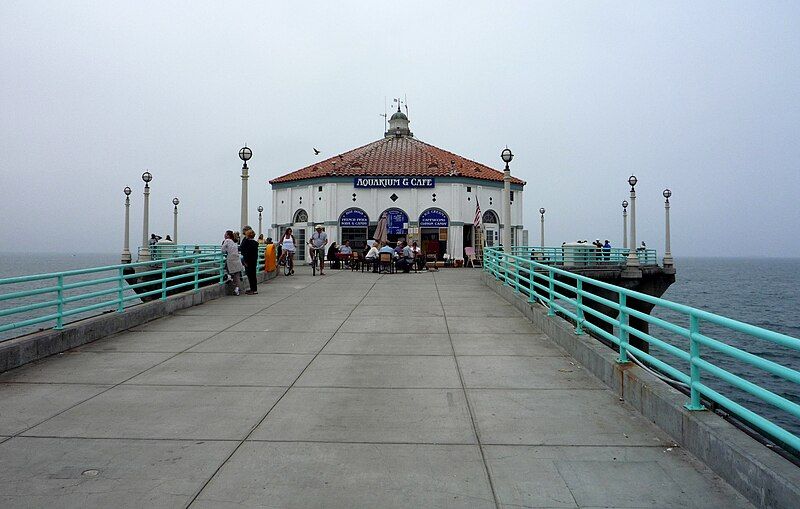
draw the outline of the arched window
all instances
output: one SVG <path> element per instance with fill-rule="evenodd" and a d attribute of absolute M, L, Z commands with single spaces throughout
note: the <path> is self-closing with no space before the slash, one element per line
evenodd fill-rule
<path fill-rule="evenodd" d="M 482 218 L 482 222 L 486 224 L 495 224 L 499 223 L 497 215 L 494 211 L 490 210 L 486 210 L 488 211 L 485 211 Z"/>
<path fill-rule="evenodd" d="M 298 209 L 295 214 L 294 217 L 294 223 L 304 223 L 308 222 L 308 216 L 307 212 L 303 209 Z"/>

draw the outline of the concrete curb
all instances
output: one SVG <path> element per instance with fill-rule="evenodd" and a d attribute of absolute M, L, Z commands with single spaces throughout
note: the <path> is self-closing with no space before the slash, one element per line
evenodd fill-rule
<path fill-rule="evenodd" d="M 800 469 L 712 412 L 690 412 L 683 407 L 688 397 L 634 364 L 617 365 L 615 352 L 588 335 L 575 336 L 572 324 L 560 318 L 548 317 L 546 309 L 537 304 L 531 305 L 522 296 L 484 272 L 481 277 L 486 285 L 518 309 L 557 344 L 644 416 L 663 430 L 685 449 L 693 454 L 754 504 L 762 508 L 795 508 L 800 500 Z"/>
<path fill-rule="evenodd" d="M 46 357 L 77 347 L 155 319 L 163 317 L 183 309 L 221 297 L 226 294 L 226 286 L 216 284 L 200 288 L 197 292 L 190 291 L 168 297 L 165 301 L 157 300 L 126 308 L 123 313 L 108 312 L 101 315 L 80 320 L 68 324 L 61 330 L 51 329 L 29 334 L 0 343 L 0 373 Z M 277 271 L 271 273 L 259 272 L 259 281 L 266 281 L 277 276 Z"/>

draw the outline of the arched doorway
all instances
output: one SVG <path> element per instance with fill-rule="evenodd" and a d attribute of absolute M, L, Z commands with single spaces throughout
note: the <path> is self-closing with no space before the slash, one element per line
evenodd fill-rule
<path fill-rule="evenodd" d="M 449 217 L 442 209 L 436 208 L 429 208 L 422 212 L 419 217 L 420 238 L 422 243 L 421 248 L 427 254 L 435 253 L 438 260 L 443 258 L 443 256 L 447 250 L 448 237 Z"/>
<path fill-rule="evenodd" d="M 485 244 L 488 246 L 493 246 L 499 243 L 499 220 L 497 215 L 493 210 L 489 209 L 484 212 L 482 218 L 482 222 L 484 229 L 484 234 Z"/>
<path fill-rule="evenodd" d="M 355 251 L 362 252 L 365 248 L 368 237 L 369 221 L 368 215 L 362 209 L 353 207 L 343 211 L 339 218 L 339 225 L 341 230 L 340 241 L 342 244 L 346 240 L 350 241 L 350 247 Z"/>
<path fill-rule="evenodd" d="M 306 232 L 308 224 L 308 213 L 303 209 L 298 209 L 295 213 L 293 219 L 293 233 L 297 244 L 297 248 L 295 256 L 298 261 L 305 261 L 307 249 L 305 248 L 306 242 Z"/>

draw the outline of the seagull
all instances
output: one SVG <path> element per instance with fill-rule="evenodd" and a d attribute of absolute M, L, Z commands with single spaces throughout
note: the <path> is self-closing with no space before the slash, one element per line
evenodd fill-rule
<path fill-rule="evenodd" d="M 315 155 L 319 155 L 320 153 L 321 152 L 317 149 L 312 147 L 314 151 Z"/>

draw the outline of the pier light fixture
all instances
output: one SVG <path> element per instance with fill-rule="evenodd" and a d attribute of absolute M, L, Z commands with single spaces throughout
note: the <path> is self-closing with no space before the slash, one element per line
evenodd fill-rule
<path fill-rule="evenodd" d="M 178 240 L 177 241 L 178 232 L 178 205 L 180 201 L 176 196 L 172 201 L 174 208 L 174 217 L 173 232 L 173 236 L 172 240 L 177 246 Z"/>
<path fill-rule="evenodd" d="M 545 220 L 544 216 L 546 211 L 546 209 L 542 207 L 539 210 L 541 217 L 540 243 L 540 246 L 543 250 L 545 246 L 545 230 L 544 228 L 545 224 Z"/>
<path fill-rule="evenodd" d="M 665 271 L 674 271 L 674 261 L 671 254 L 670 235 L 670 216 L 669 212 L 670 208 L 670 203 L 669 199 L 672 195 L 671 189 L 665 189 L 662 194 L 665 199 L 665 252 L 663 260 L 663 264 Z"/>
<path fill-rule="evenodd" d="M 628 248 L 628 242 L 627 219 L 627 208 L 629 204 L 627 200 L 622 200 L 623 214 L 622 212 L 623 220 L 623 248 L 626 249 Z"/>
<path fill-rule="evenodd" d="M 252 150 L 245 145 L 239 151 L 239 157 L 243 162 L 241 178 L 242 178 L 241 209 L 241 229 L 248 223 L 247 205 L 248 201 L 248 167 L 247 162 L 252 158 Z"/>
<path fill-rule="evenodd" d="M 257 209 L 257 210 L 259 214 L 259 223 L 258 232 L 259 238 L 261 237 L 262 233 L 262 213 L 264 209 L 263 206 L 259 205 Z"/>
<path fill-rule="evenodd" d="M 630 193 L 631 221 L 629 250 L 626 262 L 626 266 L 623 272 L 623 277 L 641 278 L 641 272 L 640 263 L 636 249 L 636 214 L 635 199 L 636 201 L 635 187 L 638 181 L 635 175 L 631 175 L 628 180 L 628 184 L 631 186 Z"/>
<path fill-rule="evenodd" d="M 132 261 L 129 246 L 129 227 L 130 223 L 129 219 L 130 203 L 130 196 L 132 193 L 132 189 L 127 185 L 123 190 L 125 197 L 125 212 L 124 235 L 123 248 L 121 256 L 121 263 L 129 263 Z"/>
<path fill-rule="evenodd" d="M 512 223 L 511 216 L 511 179 L 509 163 L 511 162 L 514 156 L 511 150 L 506 146 L 501 152 L 501 160 L 505 163 L 504 176 L 503 207 L 503 217 L 501 222 L 503 250 L 507 253 L 511 254 L 511 227 Z"/>
<path fill-rule="evenodd" d="M 148 171 L 144 171 L 141 177 L 145 184 L 143 195 L 144 195 L 144 208 L 142 244 L 140 250 L 138 261 L 149 261 L 151 258 L 151 254 L 149 248 L 149 201 L 150 189 L 149 184 L 153 178 L 152 174 Z"/>

